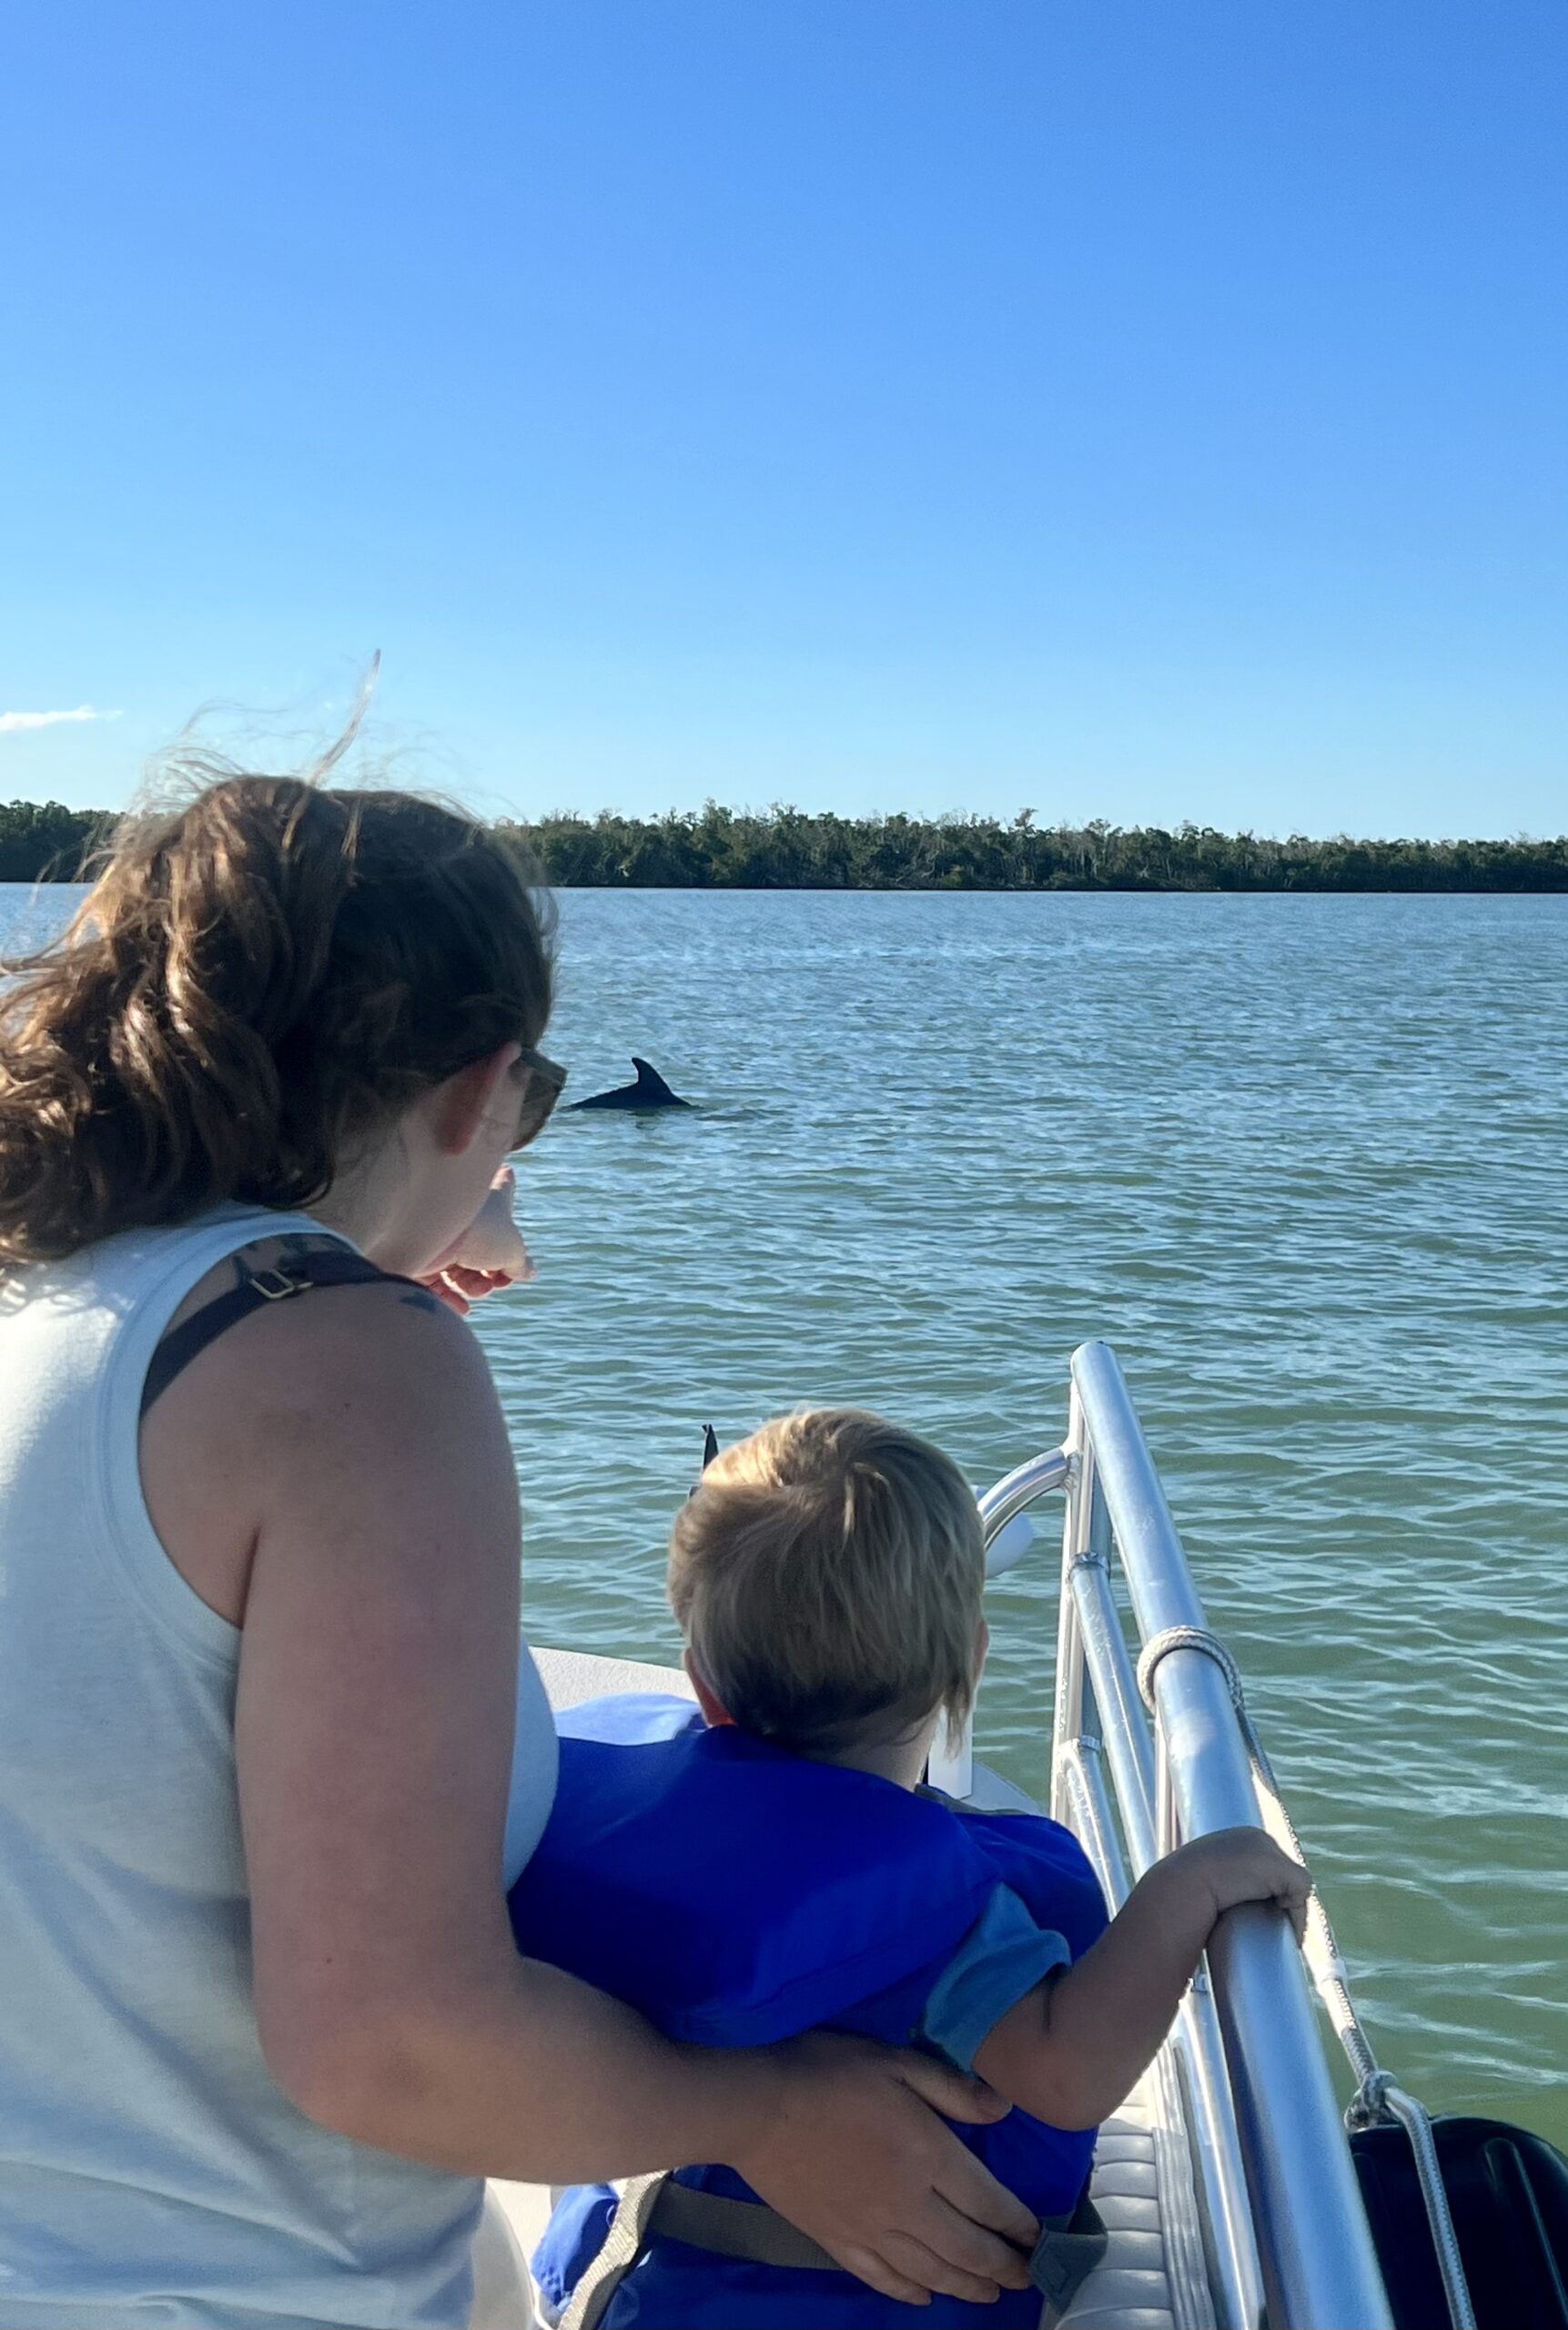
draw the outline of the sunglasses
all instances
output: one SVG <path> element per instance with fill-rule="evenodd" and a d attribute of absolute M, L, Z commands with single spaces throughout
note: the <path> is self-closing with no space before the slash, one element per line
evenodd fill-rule
<path fill-rule="evenodd" d="M 525 1048 L 520 1056 L 527 1076 L 514 1142 L 508 1154 L 514 1154 L 530 1144 L 539 1135 L 553 1110 L 568 1076 L 568 1069 L 531 1048 Z"/>

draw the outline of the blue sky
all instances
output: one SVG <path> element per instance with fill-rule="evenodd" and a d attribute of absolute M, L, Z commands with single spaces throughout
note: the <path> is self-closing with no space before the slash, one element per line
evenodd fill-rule
<path fill-rule="evenodd" d="M 0 795 L 114 804 L 200 702 L 283 709 L 298 730 L 329 719 L 378 646 L 377 743 L 488 806 L 652 809 L 723 801 L 1249 826 L 1261 831 L 1560 832 L 1568 817 L 1568 9 L 1551 0 L 276 0 L 265 10 L 117 0 L 18 0 L 1 24 L 0 716 L 95 709 L 117 717 L 0 726 Z"/>

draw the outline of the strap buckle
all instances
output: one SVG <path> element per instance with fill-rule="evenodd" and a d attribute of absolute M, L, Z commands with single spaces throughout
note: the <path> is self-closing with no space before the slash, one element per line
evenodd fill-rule
<path fill-rule="evenodd" d="M 291 1273 L 282 1266 L 274 1266 L 249 1274 L 247 1282 L 249 1287 L 264 1300 L 270 1302 L 284 1300 L 309 1290 L 312 1283 L 309 1276 Z"/>

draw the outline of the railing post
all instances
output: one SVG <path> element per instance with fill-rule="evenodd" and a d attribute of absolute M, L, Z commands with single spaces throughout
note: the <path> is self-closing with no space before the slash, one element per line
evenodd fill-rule
<path fill-rule="evenodd" d="M 1230 1913 L 1215 1932 L 1209 1962 L 1272 2330 L 1390 2330 L 1388 2304 L 1330 2082 L 1296 1945 L 1280 1911 L 1251 1906 Z M 1206 1627 L 1206 1619 L 1119 1368 L 1107 1345 L 1091 1342 L 1074 1353 L 1073 1450 L 1089 1445 L 1144 1641 L 1174 1626 Z M 1171 1806 L 1189 1839 L 1228 1826 L 1261 1826 L 1244 1741 L 1219 1668 L 1200 1649 L 1172 1649 L 1157 1665 L 1152 1682 Z"/>
<path fill-rule="evenodd" d="M 1065 1450 L 1056 1449 L 1042 1454 L 1022 1464 L 978 1498 L 984 1540 L 988 1550 L 1010 1521 L 1026 1511 L 1038 1497 L 1067 1484 L 1071 1466 Z M 931 1785 L 963 1802 L 973 1791 L 973 1710 L 956 1737 L 941 1726 L 928 1762 L 927 1778 Z"/>
<path fill-rule="evenodd" d="M 1081 1403 L 1075 1389 L 1070 1395 L 1068 1431 L 1063 1446 L 1067 1464 L 1063 1534 L 1048 1808 L 1053 1818 L 1066 1823 L 1069 1812 L 1067 1761 L 1082 1732 L 1084 1711 L 1084 1660 L 1076 1605 L 1067 1581 L 1073 1562 L 1089 1546 L 1094 1499 L 1094 1464 Z"/>

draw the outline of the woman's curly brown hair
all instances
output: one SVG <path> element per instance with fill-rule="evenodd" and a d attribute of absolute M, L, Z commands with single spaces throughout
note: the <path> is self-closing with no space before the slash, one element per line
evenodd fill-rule
<path fill-rule="evenodd" d="M 510 1041 L 535 1045 L 548 1019 L 553 990 L 550 908 L 518 844 L 463 816 L 402 792 L 334 790 L 300 778 L 224 775 L 174 813 L 129 816 L 117 830 L 92 890 L 58 941 L 3 967 L 12 977 L 0 996 L 0 1272 L 57 1257 L 129 1227 L 182 1221 L 227 1199 L 283 1209 L 309 1205 L 329 1187 L 348 1143 L 397 1114 L 416 1094 Z"/>

